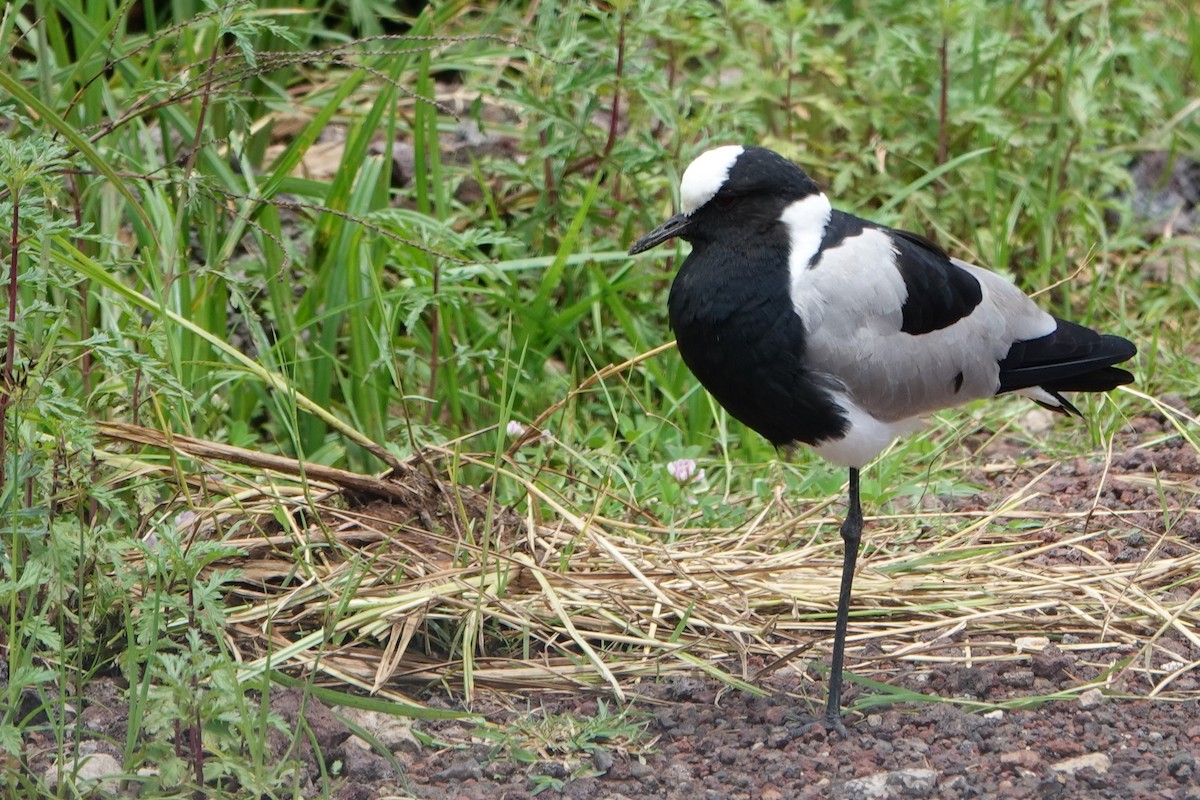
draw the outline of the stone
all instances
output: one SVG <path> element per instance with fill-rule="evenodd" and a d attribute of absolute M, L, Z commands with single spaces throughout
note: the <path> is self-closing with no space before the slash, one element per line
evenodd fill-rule
<path fill-rule="evenodd" d="M 1104 700 L 1104 695 L 1098 688 L 1092 688 L 1082 693 L 1079 697 L 1078 701 L 1081 708 L 1085 710 L 1091 710 L 1100 706 Z"/>
<path fill-rule="evenodd" d="M 1074 658 L 1053 644 L 1049 644 L 1039 653 L 1034 654 L 1031 660 L 1031 669 L 1034 675 L 1041 678 L 1051 679 L 1056 678 L 1072 670 L 1074 666 Z"/>
<path fill-rule="evenodd" d="M 390 761 L 374 749 L 365 741 L 353 735 L 342 749 L 343 775 L 351 782 L 358 785 L 373 785 L 383 781 L 394 781 L 397 777 L 396 772 Z"/>
<path fill-rule="evenodd" d="M 1168 773 L 1177 780 L 1181 782 L 1186 782 L 1191 779 L 1194 773 L 1196 765 L 1195 759 L 1189 752 L 1181 752 L 1172 758 L 1168 765 Z"/>
<path fill-rule="evenodd" d="M 401 752 L 411 755 L 417 754 L 423 746 L 413 733 L 411 721 L 396 715 L 373 711 L 361 710 L 348 715 L 354 722 L 370 733 L 386 748 L 393 753 Z"/>
<path fill-rule="evenodd" d="M 1041 756 L 1037 752 L 1027 749 L 1022 749 L 1001 754 L 999 759 L 1001 763 L 1007 766 L 1019 767 L 1031 771 L 1035 771 L 1041 763 Z"/>
<path fill-rule="evenodd" d="M 94 792 L 115 795 L 120 789 L 120 777 L 125 773 L 121 764 L 114 756 L 101 752 L 80 755 L 77 765 L 74 756 L 68 755 L 62 767 L 62 776 L 68 785 L 75 789 L 68 794 L 90 795 Z M 52 762 L 43 774 L 43 780 L 48 790 L 52 792 L 58 787 L 59 775 L 59 765 Z"/>
<path fill-rule="evenodd" d="M 1050 766 L 1053 771 L 1066 775 L 1073 776 L 1084 768 L 1091 768 L 1099 775 L 1106 774 L 1110 768 L 1112 763 L 1111 759 L 1105 753 L 1089 753 L 1060 761 Z"/>
<path fill-rule="evenodd" d="M 448 767 L 435 775 L 438 780 L 449 782 L 458 782 L 469 779 L 480 780 L 482 776 L 482 767 L 474 757 L 467 757 L 455 761 Z"/>
<path fill-rule="evenodd" d="M 598 747 L 592 751 L 591 759 L 594 767 L 599 773 L 604 774 L 608 773 L 612 768 L 614 764 L 613 756 L 605 748 Z"/>
<path fill-rule="evenodd" d="M 847 781 L 842 788 L 841 796 L 849 800 L 881 800 L 885 798 L 910 797 L 918 798 L 931 796 L 936 786 L 937 772 L 930 769 L 906 769 L 881 773 Z"/>
<path fill-rule="evenodd" d="M 1030 688 L 1033 685 L 1035 676 L 1033 670 L 1023 669 L 1017 669 L 1001 675 L 1001 682 L 1010 687 L 1024 689 Z"/>
<path fill-rule="evenodd" d="M 656 775 L 654 769 L 639 760 L 632 760 L 629 765 L 629 774 L 634 778 L 640 781 L 645 781 L 652 780 Z"/>

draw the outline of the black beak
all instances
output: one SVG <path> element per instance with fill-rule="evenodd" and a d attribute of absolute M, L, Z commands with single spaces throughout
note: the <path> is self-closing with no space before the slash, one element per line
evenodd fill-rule
<path fill-rule="evenodd" d="M 687 229 L 691 221 L 690 217 L 680 212 L 634 243 L 629 251 L 629 255 L 635 255 L 646 251 L 673 238 L 682 235 Z"/>

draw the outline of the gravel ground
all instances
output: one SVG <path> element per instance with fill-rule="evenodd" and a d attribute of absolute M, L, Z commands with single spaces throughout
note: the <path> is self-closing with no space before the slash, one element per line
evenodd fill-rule
<path fill-rule="evenodd" d="M 853 798 L 929 797 L 948 798 L 1200 798 L 1196 761 L 1200 753 L 1200 716 L 1195 702 L 1105 701 L 1085 709 L 1093 700 L 1051 703 L 1035 710 L 973 714 L 948 705 L 904 706 L 853 719 L 846 741 L 808 725 L 813 709 L 807 702 L 786 695 L 763 699 L 738 693 L 721 695 L 717 683 L 689 679 L 652 686 L 647 694 L 671 702 L 651 714 L 646 731 L 658 738 L 651 753 L 636 757 L 612 750 L 593 757 L 593 774 L 567 783 L 560 794 L 573 798 L 668 798 L 718 800 L 725 798 Z M 474 800 L 478 798 L 524 798 L 532 796 L 532 774 L 554 774 L 554 764 L 544 764 L 532 771 L 504 759 L 494 760 L 491 746 L 478 744 L 467 749 L 417 755 L 408 766 L 409 789 L 414 796 L 431 800 Z M 586 713 L 595 709 L 595 702 L 562 700 L 538 705 L 539 711 Z"/>
<path fill-rule="evenodd" d="M 1200 800 L 1200 712 L 1197 701 L 1130 700 L 1079 690 L 1124 656 L 1143 658 L 1136 647 L 1100 658 L 1036 641 L 1022 659 L 993 662 L 969 657 L 973 633 L 968 627 L 942 651 L 943 663 L 892 661 L 878 653 L 848 663 L 855 676 L 930 695 L 994 704 L 1070 690 L 1070 697 L 1031 708 L 984 712 L 962 703 L 899 703 L 849 715 L 847 740 L 810 724 L 822 709 L 825 675 L 800 660 L 779 666 L 757 683 L 766 696 L 735 690 L 704 677 L 678 676 L 626 687 L 632 701 L 624 713 L 601 693 L 479 697 L 469 709 L 488 723 L 459 720 L 417 722 L 350 709 L 331 709 L 296 690 L 275 690 L 270 705 L 293 732 L 306 726 L 311 735 L 276 735 L 269 743 L 273 758 L 294 762 L 307 798 L 330 791 L 341 800 L 410 797 L 432 800 L 466 800 L 565 797 L 581 800 L 788 798 L 1145 798 Z M 1082 459 L 1054 465 L 1031 506 L 1047 512 L 1093 507 L 1122 512 L 1120 534 L 1090 541 L 1115 563 L 1183 552 L 1200 546 L 1200 512 L 1195 509 L 1200 462 L 1195 451 L 1164 435 L 1171 427 L 1159 417 L 1132 420 L 1107 466 Z M 115 679 L 91 680 L 79 719 L 80 752 L 92 753 L 95 776 L 118 774 L 128 711 Z M 1158 674 L 1180 669 L 1169 690 L 1177 697 L 1200 697 L 1200 647 L 1172 630 L 1159 637 L 1152 654 Z M 986 507 L 1021 481 L 1023 476 L 978 472 L 970 480 L 994 489 L 982 496 L 952 499 L 955 506 Z M 1144 696 L 1153 688 L 1145 671 L 1129 669 L 1112 677 L 1105 690 L 1117 695 Z M 50 777 L 54 750 L 47 744 L 27 762 L 32 771 Z M 433 708 L 463 709 L 455 698 L 433 692 L 417 698 Z M 847 706 L 875 693 L 854 682 L 847 687 Z M 102 795 L 132 794 L 109 780 Z M 352 727 L 368 731 L 379 748 L 354 735 Z M 1162 484 L 1129 478 L 1140 473 L 1159 475 Z M 1006 443 L 992 442 L 990 457 L 1002 456 Z M 768 665 L 751 661 L 746 674 L 756 674 Z M 1163 506 L 1180 511 L 1165 521 Z"/>
<path fill-rule="evenodd" d="M 368 712 L 329 708 L 296 690 L 278 690 L 270 706 L 294 729 L 302 707 L 310 736 L 294 748 L 291 736 L 280 733 L 269 743 L 274 756 L 294 760 L 304 776 L 304 797 L 321 797 L 322 771 L 341 774 L 333 782 L 338 800 L 411 797 L 433 800 L 514 800 L 536 796 L 599 800 L 658 798 L 697 800 L 816 798 L 1141 798 L 1200 800 L 1200 712 L 1195 701 L 1178 702 L 1113 700 L 1095 694 L 1025 710 L 973 714 L 948 704 L 900 705 L 850 717 L 847 740 L 810 724 L 820 704 L 802 694 L 802 675 L 770 678 L 768 698 L 730 690 L 707 678 L 677 677 L 641 687 L 631 719 L 644 733 L 634 744 L 595 739 L 588 751 L 521 759 L 495 741 L 480 738 L 480 728 L 467 721 L 421 722 L 414 727 L 439 744 L 419 742 L 409 721 Z M 126 710 L 114 702 L 115 688 L 109 681 L 95 681 L 93 701 L 83 713 L 83 729 L 103 737 L 87 741 L 80 749 L 96 754 L 95 767 L 119 772 L 119 735 L 124 731 Z M 529 697 L 520 710 L 484 701 L 474 706 L 500 730 L 510 729 L 520 717 L 589 719 L 601 712 L 602 700 L 584 695 Z M 930 684 L 963 685 L 963 667 L 921 672 Z M 393 755 L 390 759 L 353 734 L 344 718 L 365 729 Z M 1001 672 L 984 670 L 986 679 L 1011 692 Z M 433 695 L 430 705 L 454 706 L 449 700 Z"/>

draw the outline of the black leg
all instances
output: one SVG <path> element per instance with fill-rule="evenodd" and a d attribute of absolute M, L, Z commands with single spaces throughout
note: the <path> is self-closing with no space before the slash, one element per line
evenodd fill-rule
<path fill-rule="evenodd" d="M 844 544 L 844 555 L 836 622 L 825 721 L 827 726 L 845 737 L 846 730 L 841 720 L 841 695 L 845 640 L 847 632 L 849 607 L 856 562 L 863 526 L 859 492 L 859 470 L 853 467 L 849 471 L 849 494 L 847 515 L 840 529 Z"/>

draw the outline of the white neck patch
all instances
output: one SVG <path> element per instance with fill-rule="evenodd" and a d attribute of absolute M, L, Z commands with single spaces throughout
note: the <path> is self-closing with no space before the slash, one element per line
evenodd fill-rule
<path fill-rule="evenodd" d="M 724 184 L 734 163 L 744 151 L 744 147 L 737 145 L 728 145 L 706 151 L 692 161 L 685 171 L 680 185 L 681 212 L 689 216 L 712 199 Z"/>
<path fill-rule="evenodd" d="M 823 193 L 817 193 L 793 202 L 785 208 L 780 218 L 788 230 L 790 242 L 789 270 L 794 280 L 808 268 L 819 250 L 832 215 L 831 205 Z"/>

